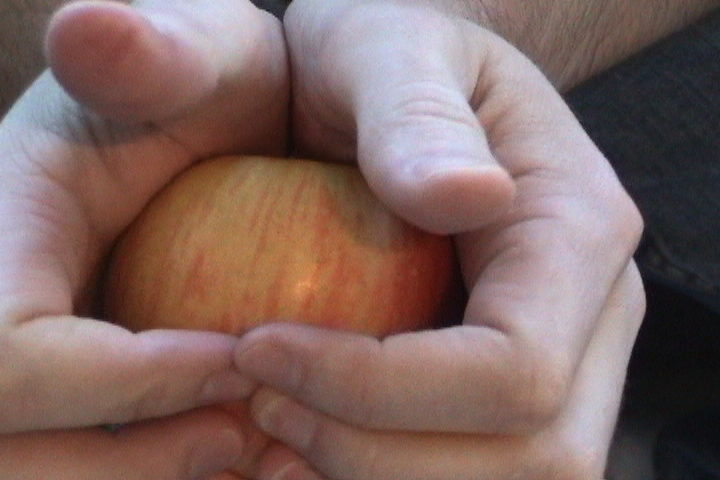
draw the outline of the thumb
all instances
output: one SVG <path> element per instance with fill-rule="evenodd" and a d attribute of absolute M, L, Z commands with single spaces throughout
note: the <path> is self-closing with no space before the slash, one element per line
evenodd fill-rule
<path fill-rule="evenodd" d="M 361 167 L 369 183 L 378 195 L 399 214 L 424 229 L 438 233 L 451 234 L 476 229 L 490 222 L 506 211 L 513 196 L 514 186 L 508 173 L 498 165 L 489 148 L 483 131 L 467 101 L 459 91 L 440 77 L 426 79 L 415 78 L 407 84 L 389 87 L 376 98 L 367 100 L 370 105 L 362 105 L 358 115 L 358 156 Z"/>
<path fill-rule="evenodd" d="M 507 209 L 513 197 L 514 185 L 509 175 L 497 162 L 490 149 L 483 129 L 470 102 L 477 80 L 478 63 L 477 46 L 471 45 L 464 21 L 450 17 L 432 8 L 382 5 L 355 8 L 346 13 L 342 25 L 330 51 L 337 59 L 332 79 L 336 84 L 336 98 L 346 102 L 357 128 L 357 155 L 360 166 L 371 187 L 380 198 L 400 215 L 421 227 L 437 233 L 455 233 L 475 229 L 495 219 Z"/>
<path fill-rule="evenodd" d="M 192 109 L 230 82 L 229 78 L 249 68 L 261 71 L 254 76 L 267 75 L 266 81 L 273 80 L 282 83 L 285 72 L 263 72 L 263 64 L 284 65 L 284 51 L 270 61 L 263 57 L 266 44 L 282 45 L 279 21 L 268 13 L 260 10 L 247 0 L 221 0 L 194 2 L 146 0 L 132 6 L 111 2 L 79 1 L 64 6 L 52 18 L 47 31 L 45 49 L 49 65 L 58 81 L 74 98 L 104 117 L 117 120 L 158 121 L 176 117 Z"/>

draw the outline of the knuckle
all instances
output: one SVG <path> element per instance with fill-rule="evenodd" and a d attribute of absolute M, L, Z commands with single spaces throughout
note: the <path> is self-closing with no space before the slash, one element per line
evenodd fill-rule
<path fill-rule="evenodd" d="M 371 387 L 365 383 L 364 385 L 355 385 L 349 398 L 338 406 L 339 417 L 345 419 L 350 424 L 357 427 L 372 427 L 376 426 L 380 423 L 378 418 L 379 416 L 372 400 Z"/>
<path fill-rule="evenodd" d="M 376 442 L 371 442 L 362 449 L 359 455 L 356 455 L 357 458 L 354 462 L 353 468 L 360 474 L 358 478 L 365 480 L 373 480 L 383 478 L 387 478 L 387 468 L 383 465 L 380 445 Z"/>
<path fill-rule="evenodd" d="M 312 363 L 305 376 L 303 394 L 317 399 L 319 404 L 324 405 L 324 410 L 348 424 L 357 427 L 381 427 L 388 407 L 385 395 L 386 389 L 383 382 L 387 380 L 385 375 L 381 375 L 384 366 L 382 341 L 368 337 L 359 338 L 350 334 L 346 348 L 338 349 L 334 354 L 320 361 Z M 335 394 L 317 398 L 320 390 L 331 391 L 335 390 Z M 318 390 L 318 386 L 324 386 Z"/>
<path fill-rule="evenodd" d="M 393 118 L 400 123 L 399 127 L 417 127 L 418 125 L 431 127 L 429 131 L 440 128 L 436 121 L 441 120 L 444 127 L 451 125 L 462 127 L 471 132 L 479 129 L 479 121 L 462 97 L 457 94 L 451 87 L 436 81 L 417 81 L 398 88 L 398 100 L 393 109 L 398 114 Z"/>
<path fill-rule="evenodd" d="M 481 414 L 476 420 L 478 428 L 484 431 L 507 434 L 535 434 L 545 429 L 561 413 L 567 402 L 573 377 L 572 365 L 556 352 L 551 352 L 536 345 L 528 346 L 506 338 L 497 342 L 491 348 L 492 352 L 480 362 L 484 365 L 481 375 L 488 380 L 487 384 L 492 386 L 490 390 L 481 389 L 482 393 L 476 401 L 485 403 L 489 408 L 481 410 Z M 489 398 L 493 399 L 492 404 L 487 403 Z"/>
<path fill-rule="evenodd" d="M 377 379 L 367 370 L 367 365 L 363 363 L 361 359 L 357 358 L 347 364 L 349 378 L 355 378 L 356 380 L 348 383 L 348 394 L 339 399 L 336 410 L 339 417 L 355 427 L 379 427 L 382 423 L 382 408 L 378 405 L 380 401 L 377 383 Z"/>
<path fill-rule="evenodd" d="M 572 375 L 569 366 L 547 356 L 542 357 L 537 353 L 533 355 L 525 351 L 522 356 L 513 354 L 504 357 L 503 365 L 497 365 L 497 383 L 498 387 L 493 396 L 497 399 L 493 408 L 493 426 L 499 432 L 523 434 L 541 431 L 554 421 L 564 408 L 568 398 Z"/>
<path fill-rule="evenodd" d="M 347 432 L 332 423 L 332 420 L 314 422 L 306 431 L 301 445 L 295 445 L 298 450 L 312 465 L 332 473 L 347 471 L 357 472 L 358 465 L 351 465 L 352 449 L 348 443 Z"/>
<path fill-rule="evenodd" d="M 578 181 L 577 172 L 562 172 L 558 178 L 545 170 L 546 179 L 564 186 L 554 194 L 548 195 L 541 204 L 548 201 L 549 211 L 559 214 L 565 220 L 565 228 L 561 231 L 569 246 L 576 251 L 579 246 L 595 248 L 612 246 L 613 250 L 627 258 L 636 250 L 643 232 L 644 223 L 641 213 L 633 200 L 620 182 L 617 176 L 605 159 L 599 152 L 594 167 L 587 166 L 592 171 L 591 180 Z"/>
<path fill-rule="evenodd" d="M 616 212 L 613 232 L 623 240 L 628 247 L 633 251 L 636 249 L 642 235 L 644 227 L 644 222 L 641 214 L 637 206 L 628 194 L 621 187 L 616 193 L 617 198 L 614 203 Z"/>
<path fill-rule="evenodd" d="M 563 409 L 568 399 L 572 375 L 568 362 L 561 361 L 557 355 L 540 355 L 524 362 L 525 367 L 518 369 L 518 377 L 513 382 L 521 387 L 514 397 L 510 395 L 510 400 L 513 410 L 521 420 L 520 425 L 526 429 L 536 430 L 544 427 L 557 418 Z"/>
<path fill-rule="evenodd" d="M 587 217 L 589 215 L 590 222 L 585 222 L 591 232 L 585 232 L 592 241 L 606 244 L 610 238 L 615 248 L 626 256 L 630 256 L 635 251 L 642 235 L 644 224 L 642 216 L 637 206 L 618 180 L 614 180 L 611 186 L 603 190 L 595 196 L 591 203 L 582 214 Z"/>
<path fill-rule="evenodd" d="M 167 395 L 167 390 L 162 384 L 151 384 L 124 403 L 118 406 L 115 412 L 111 412 L 110 422 L 133 422 L 153 417 L 157 415 L 162 408 L 166 401 Z"/>
<path fill-rule="evenodd" d="M 10 332 L 6 331 L 0 334 L 0 405 L 0 432 L 10 432 L 25 428 L 27 424 L 35 422 L 44 416 L 47 420 L 51 422 L 51 412 L 45 412 L 48 400 L 56 396 L 48 393 L 42 372 L 37 370 L 38 362 L 30 355 Z"/>
<path fill-rule="evenodd" d="M 636 320 L 636 328 L 639 328 L 640 324 L 644 318 L 647 306 L 647 298 L 646 298 L 644 285 L 639 271 L 636 265 L 633 262 L 630 266 L 628 285 L 627 285 L 625 293 L 627 298 L 627 307 L 630 311 L 630 318 Z"/>
<path fill-rule="evenodd" d="M 333 435 L 330 434 L 327 421 L 314 421 L 307 426 L 306 430 L 303 436 L 304 438 L 299 446 L 301 452 L 311 458 L 320 459 L 325 458 L 329 458 L 328 455 L 332 455 L 333 445 Z"/>
<path fill-rule="evenodd" d="M 350 478 L 358 480 L 371 480 L 379 478 L 387 478 L 387 468 L 382 451 L 372 432 L 328 425 L 318 424 L 304 453 L 313 465 L 319 466 L 333 478 L 343 479 Z"/>
<path fill-rule="evenodd" d="M 171 399 L 170 385 L 158 378 L 158 374 L 149 372 L 141 382 L 136 381 L 140 378 L 135 368 L 129 368 L 126 372 L 118 372 L 116 379 L 128 378 L 124 383 L 127 387 L 116 395 L 111 396 L 103 395 L 106 400 L 106 404 L 99 413 L 102 417 L 102 423 L 130 423 L 155 417 L 171 410 L 180 410 L 171 408 Z"/>

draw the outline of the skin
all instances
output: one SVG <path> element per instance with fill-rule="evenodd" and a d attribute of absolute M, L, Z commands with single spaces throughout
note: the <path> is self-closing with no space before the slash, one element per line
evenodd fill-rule
<path fill-rule="evenodd" d="M 259 329 L 243 337 L 235 360 L 239 369 L 265 386 L 252 400 L 252 416 L 265 431 L 295 449 L 325 479 L 413 478 L 601 478 L 622 390 L 625 366 L 643 311 L 642 288 L 631 256 L 640 232 L 641 220 L 602 155 L 586 137 L 550 83 L 510 45 L 475 24 L 430 7 L 402 2 L 368 2 L 356 5 L 295 0 L 286 14 L 285 23 L 293 68 L 297 143 L 302 150 L 344 160 L 354 154 L 371 185 L 385 202 L 424 228 L 455 233 L 470 299 L 461 327 L 395 336 L 382 341 L 285 325 Z M 493 218 L 471 200 L 494 192 Z M 499 167 L 512 178 L 512 204 L 505 208 L 506 180 L 495 170 Z M 315 478 L 297 468 L 288 478 Z M 602 366 L 601 358 L 618 360 L 610 369 Z M 476 183 L 482 169 L 486 184 Z"/>
<path fill-rule="evenodd" d="M 8 0 L 0 4 L 0 43 L 4 52 L 0 57 L 0 115 L 4 115 L 11 106 L 28 86 L 42 71 L 45 67 L 45 60 L 42 47 L 44 34 L 49 19 L 54 11 L 70 0 Z"/>
<path fill-rule="evenodd" d="M 284 39 L 278 20 L 239 0 L 185 2 L 148 0 L 131 8 L 111 3 L 78 3 L 55 15 L 47 36 L 47 53 L 53 75 L 43 74 L 0 124 L 0 230 L 0 340 L 4 354 L 0 369 L 0 466 L 14 478 L 333 479 L 445 478 L 600 478 L 621 397 L 625 369 L 644 308 L 642 286 L 631 256 L 642 230 L 640 217 L 607 163 L 568 111 L 557 91 L 593 69 L 579 64 L 563 74 L 531 52 L 554 85 L 519 51 L 522 41 L 492 22 L 492 7 L 473 18 L 469 3 L 369 0 L 362 2 L 296 0 L 286 15 Z M 113 240 L 163 184 L 192 162 L 221 153 L 285 154 L 291 64 L 293 73 L 292 146 L 299 153 L 345 162 L 356 158 L 377 195 L 405 218 L 429 230 L 455 234 L 471 299 L 461 326 L 440 331 L 398 335 L 381 342 L 360 336 L 275 324 L 238 339 L 215 334 L 159 332 L 134 334 L 90 318 L 95 274 Z M 229 400 L 248 400 L 251 410 L 232 413 L 208 406 Z M 108 423 L 128 424 L 114 433 L 96 426 Z M 657 27 L 646 43 L 672 29 Z M 278 441 L 268 441 L 257 427 Z"/>
<path fill-rule="evenodd" d="M 535 62 L 562 92 L 673 32 L 685 27 L 713 9 L 720 7 L 720 0 L 637 0 L 630 2 L 622 0 L 533 0 L 439 0 L 444 7 L 494 31 L 515 45 Z"/>
<path fill-rule="evenodd" d="M 43 38 L 52 14 L 61 7 L 72 2 L 72 0 L 7 0 L 0 3 L 0 44 L 3 48 L 4 55 L 0 55 L 0 115 L 4 115 L 33 80 L 47 67 L 43 47 Z M 253 0 L 255 5 L 278 16 L 282 15 L 285 5 L 283 0 Z M 130 0 L 112 0 L 117 3 L 129 4 Z"/>
<path fill-rule="evenodd" d="M 109 245 L 162 185 L 191 162 L 226 151 L 280 155 L 284 145 L 289 84 L 281 25 L 276 18 L 243 1 L 209 2 L 191 6 L 163 1 L 147 2 L 133 10 L 118 4 L 78 4 L 57 14 L 50 26 L 47 41 L 48 59 L 70 90 L 101 112 L 123 104 L 125 123 L 103 119 L 72 100 L 48 72 L 41 76 L 0 124 L 0 215 L 2 219 L 0 247 L 0 341 L 2 345 L 0 435 L 0 465 L 9 478 L 203 478 L 235 466 L 251 438 L 236 415 L 201 407 L 247 396 L 253 385 L 233 368 L 234 337 L 201 333 L 153 332 L 135 335 L 91 317 L 92 284 Z M 195 86 L 173 72 L 203 72 L 201 85 Z M 107 423 L 129 425 L 115 433 L 97 427 Z M 95 82 L 95 78 L 113 77 L 110 83 Z M 244 47 L 228 50 L 223 42 Z M 171 100 L 164 91 L 179 92 Z"/>

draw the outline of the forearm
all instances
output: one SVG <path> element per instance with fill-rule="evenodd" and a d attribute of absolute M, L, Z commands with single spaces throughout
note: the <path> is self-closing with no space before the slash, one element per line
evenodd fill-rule
<path fill-rule="evenodd" d="M 514 44 L 536 62 L 562 91 L 618 62 L 629 55 L 696 20 L 704 14 L 720 6 L 720 0 L 476 0 L 458 0 L 475 20 L 485 23 Z"/>

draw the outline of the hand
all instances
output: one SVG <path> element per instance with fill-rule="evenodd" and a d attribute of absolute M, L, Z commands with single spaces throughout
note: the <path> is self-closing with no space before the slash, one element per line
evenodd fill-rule
<path fill-rule="evenodd" d="M 641 231 L 641 219 L 606 160 L 582 130 L 554 88 L 525 57 L 490 31 L 421 2 L 295 0 L 284 17 L 294 78 L 294 131 L 299 152 L 348 161 L 355 156 L 376 194 L 407 219 L 429 230 L 455 234 L 469 299 L 462 325 L 438 331 L 402 334 L 379 341 L 361 336 L 282 324 L 258 329 L 243 337 L 234 360 L 239 370 L 264 385 L 252 400 L 252 415 L 265 432 L 294 448 L 299 457 L 276 464 L 277 478 L 386 479 L 514 479 L 601 478 L 620 400 L 626 364 L 644 311 L 643 287 L 631 258 Z"/>
<path fill-rule="evenodd" d="M 165 182 L 196 160 L 222 153 L 283 153 L 285 142 L 289 82 L 283 36 L 279 21 L 243 0 L 212 0 L 192 2 L 146 0 L 134 8 L 109 2 L 77 2 L 58 12 L 50 26 L 47 39 L 48 58 L 53 71 L 40 77 L 0 124 L 0 380 L 0 465 L 3 478 L 102 479 L 164 478 L 181 479 L 205 478 L 235 466 L 261 468 L 252 456 L 267 446 L 252 430 L 243 416 L 208 405 L 245 398 L 254 385 L 231 367 L 235 338 L 218 334 L 182 332 L 151 332 L 134 334 L 109 323 L 93 319 L 92 291 L 111 243 Z M 126 425 L 115 432 L 99 427 L 106 424 Z M 75 98 L 69 97 L 56 81 L 56 77 Z"/>

